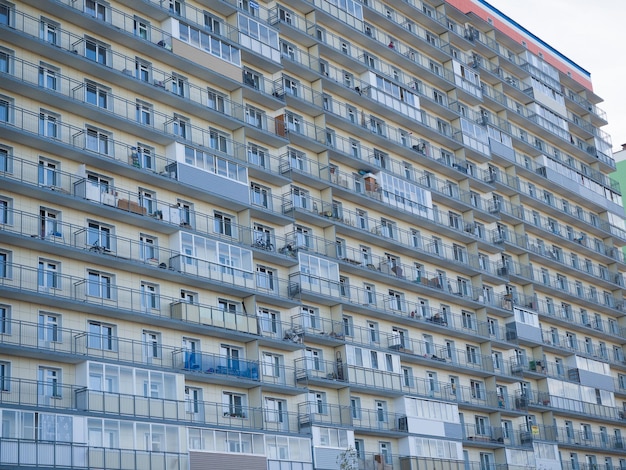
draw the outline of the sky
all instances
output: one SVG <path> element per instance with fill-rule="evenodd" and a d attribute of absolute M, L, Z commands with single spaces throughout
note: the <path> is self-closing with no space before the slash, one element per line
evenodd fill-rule
<path fill-rule="evenodd" d="M 612 150 L 619 150 L 626 140 L 626 0 L 486 0 L 494 7 L 546 42 L 590 73 L 595 93 L 605 101 L 597 105 L 607 113 L 609 124 L 601 129 L 612 135 Z"/>

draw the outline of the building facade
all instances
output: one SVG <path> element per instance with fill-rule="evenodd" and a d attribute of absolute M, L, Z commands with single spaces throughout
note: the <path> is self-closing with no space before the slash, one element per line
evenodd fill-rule
<path fill-rule="evenodd" d="M 620 187 L 607 175 L 615 169 L 610 139 L 600 128 L 607 123 L 586 71 L 481 0 L 293 0 L 286 2 L 251 0 L 25 0 L 0 2 L 0 467 L 143 469 L 360 470 L 475 469 L 626 469 L 626 324 L 623 291 L 625 229 Z"/>

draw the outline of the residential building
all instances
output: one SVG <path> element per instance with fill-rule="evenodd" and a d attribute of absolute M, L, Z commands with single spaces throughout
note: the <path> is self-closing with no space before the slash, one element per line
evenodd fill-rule
<path fill-rule="evenodd" d="M 143 469 L 362 470 L 467 469 L 625 469 L 626 399 L 626 325 L 623 292 L 625 229 L 620 187 L 609 175 L 615 168 L 609 136 L 600 129 L 607 123 L 587 71 L 482 0 L 297 0 L 286 2 L 251 0 L 67 0 L 0 2 L 0 467 Z"/>

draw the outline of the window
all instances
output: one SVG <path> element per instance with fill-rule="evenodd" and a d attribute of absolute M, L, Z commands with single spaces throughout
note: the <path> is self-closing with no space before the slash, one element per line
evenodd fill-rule
<path fill-rule="evenodd" d="M 225 112 L 226 95 L 213 89 L 209 88 L 207 90 L 207 106 L 211 109 L 221 113 Z"/>
<path fill-rule="evenodd" d="M 283 368 L 283 356 L 275 354 L 264 352 L 262 357 L 263 365 L 263 375 L 277 378 L 282 376 L 281 372 Z"/>
<path fill-rule="evenodd" d="M 50 289 L 57 289 L 61 288 L 60 267 L 60 263 L 48 260 L 40 259 L 38 267 L 38 284 L 39 290 L 47 291 Z"/>
<path fill-rule="evenodd" d="M 137 122 L 143 125 L 150 126 L 152 125 L 153 106 L 149 103 L 144 102 L 140 100 L 137 100 L 136 105 L 136 118 Z"/>
<path fill-rule="evenodd" d="M 285 113 L 285 117 L 286 129 L 288 132 L 301 133 L 302 131 L 301 126 L 302 118 L 296 114 L 290 113 Z"/>
<path fill-rule="evenodd" d="M 223 392 L 223 404 L 224 416 L 227 417 L 246 418 L 245 408 L 246 410 L 246 395 L 230 392 Z"/>
<path fill-rule="evenodd" d="M 283 76 L 283 88 L 284 92 L 294 96 L 298 96 L 299 82 L 296 80 L 292 78 L 287 76 Z"/>
<path fill-rule="evenodd" d="M 311 412 L 318 414 L 327 414 L 326 397 L 326 393 L 322 392 L 310 390 L 308 394 L 308 400 L 311 406 Z M 325 429 L 324 427 L 320 429 Z"/>
<path fill-rule="evenodd" d="M 160 300 L 158 292 L 158 286 L 152 283 L 142 282 L 141 285 L 141 289 L 142 309 L 145 311 L 150 311 L 159 309 Z"/>
<path fill-rule="evenodd" d="M 379 335 L 378 322 L 368 321 L 367 324 L 367 328 L 369 332 L 369 338 L 370 342 L 375 343 L 379 342 Z"/>
<path fill-rule="evenodd" d="M 259 166 L 265 168 L 269 160 L 267 159 L 268 153 L 267 149 L 258 146 L 254 144 L 249 144 L 248 151 L 248 162 L 253 165 Z"/>
<path fill-rule="evenodd" d="M 270 251 L 274 251 L 274 236 L 273 229 L 258 223 L 254 223 L 253 230 L 253 247 L 264 249 Z"/>
<path fill-rule="evenodd" d="M 109 252 L 112 248 L 112 234 L 113 228 L 109 226 L 94 221 L 92 222 L 88 222 L 87 237 L 86 243 L 91 251 L 100 252 Z"/>
<path fill-rule="evenodd" d="M 45 367 L 39 367 L 38 374 L 38 383 L 39 395 L 46 398 L 59 398 L 62 396 L 60 384 L 61 380 L 61 371 L 60 369 Z"/>
<path fill-rule="evenodd" d="M 87 276 L 87 295 L 104 299 L 113 299 L 114 297 L 113 276 L 108 274 L 103 273 L 96 271 L 88 271 Z"/>
<path fill-rule="evenodd" d="M 266 117 L 265 112 L 257 108 L 247 105 L 245 110 L 246 116 L 246 122 L 250 125 L 257 128 L 262 129 L 266 128 Z"/>
<path fill-rule="evenodd" d="M 85 0 L 85 13 L 93 17 L 102 21 L 108 21 L 107 14 L 107 8 L 108 8 L 107 4 L 100 1 L 92 0 Z"/>
<path fill-rule="evenodd" d="M 251 203 L 266 208 L 271 209 L 270 205 L 271 197 L 271 190 L 268 188 L 260 185 L 256 183 L 251 183 Z"/>
<path fill-rule="evenodd" d="M 10 258 L 10 252 L 4 252 L 0 251 L 0 278 L 9 278 L 10 276 L 10 269 L 11 265 Z"/>
<path fill-rule="evenodd" d="M 0 121 L 7 122 L 13 122 L 13 100 L 9 98 L 4 97 L 0 95 Z"/>
<path fill-rule="evenodd" d="M 157 208 L 156 199 L 156 194 L 154 191 L 146 190 L 139 188 L 139 202 L 141 207 L 145 208 L 147 214 L 151 215 L 156 213 L 156 206 Z"/>
<path fill-rule="evenodd" d="M 353 324 L 353 320 L 351 316 L 344 315 L 342 316 L 343 332 L 344 336 L 350 337 L 353 336 L 354 330 Z"/>
<path fill-rule="evenodd" d="M 353 419 L 361 419 L 361 401 L 359 397 L 350 397 L 350 402 L 351 414 Z"/>
<path fill-rule="evenodd" d="M 88 321 L 88 343 L 87 347 L 97 349 L 113 351 L 115 349 L 114 338 L 115 327 L 113 325 L 107 324 L 97 321 Z"/>
<path fill-rule="evenodd" d="M 467 345 L 466 348 L 466 359 L 469 364 L 475 364 L 479 365 L 480 363 L 480 355 L 479 351 L 477 347 L 471 345 Z"/>
<path fill-rule="evenodd" d="M 370 131 L 375 134 L 382 136 L 385 136 L 385 124 L 383 120 L 372 115 L 370 117 Z"/>
<path fill-rule="evenodd" d="M 228 137 L 223 133 L 215 129 L 209 128 L 209 147 L 216 150 L 226 153 L 228 152 Z"/>
<path fill-rule="evenodd" d="M 47 64 L 43 62 L 40 62 L 39 71 L 39 86 L 48 89 L 55 91 L 59 91 L 60 80 L 59 82 L 60 69 L 51 65 Z"/>
<path fill-rule="evenodd" d="M 306 328 L 318 329 L 321 327 L 318 309 L 311 307 L 305 306 L 301 306 L 301 313 L 303 322 L 303 326 Z"/>
<path fill-rule="evenodd" d="M 376 351 L 370 351 L 370 362 L 371 368 L 375 369 L 379 369 L 378 352 Z"/>
<path fill-rule="evenodd" d="M 60 186 L 60 175 L 58 169 L 59 162 L 57 162 L 42 158 L 39 159 L 38 176 L 38 182 L 41 186 L 50 187 L 55 187 Z"/>
<path fill-rule="evenodd" d="M 236 225 L 234 222 L 234 216 L 228 215 L 218 212 L 214 212 L 214 233 L 225 235 L 231 237 L 236 237 L 237 235 Z"/>
<path fill-rule="evenodd" d="M 107 155 L 111 154 L 113 149 L 112 142 L 112 137 L 110 133 L 93 127 L 88 126 L 86 129 L 86 140 L 85 145 L 86 149 L 99 153 Z"/>
<path fill-rule="evenodd" d="M 187 78 L 175 73 L 172 73 L 171 82 L 171 92 L 181 97 L 188 97 L 188 90 L 189 86 Z"/>
<path fill-rule="evenodd" d="M 145 40 L 150 40 L 150 25 L 149 21 L 143 19 L 136 16 L 135 15 L 133 24 L 135 36 Z"/>
<path fill-rule="evenodd" d="M 0 305 L 0 335 L 7 335 L 11 334 L 11 317 L 10 306 L 6 305 Z"/>
<path fill-rule="evenodd" d="M 484 397 L 483 398 L 484 392 L 484 387 L 482 382 L 471 380 L 470 383 L 470 389 L 472 398 L 478 399 L 482 400 Z"/>
<path fill-rule="evenodd" d="M 257 265 L 257 287 L 268 290 L 272 291 L 276 288 L 277 284 L 276 280 L 277 278 L 275 270 L 261 265 Z"/>
<path fill-rule="evenodd" d="M 224 299 L 218 299 L 218 305 L 219 309 L 225 312 L 236 313 L 239 311 L 239 304 L 235 302 Z"/>
<path fill-rule="evenodd" d="M 263 308 L 264 309 L 259 309 L 260 325 L 261 331 L 268 333 L 275 334 L 279 333 L 280 329 L 280 314 L 279 312 Z"/>
<path fill-rule="evenodd" d="M 265 410 L 266 414 L 265 416 L 266 422 L 275 423 L 285 423 L 288 418 L 287 413 L 287 404 L 285 400 L 275 398 L 271 397 L 265 397 Z"/>
<path fill-rule="evenodd" d="M 180 199 L 176 202 L 179 209 L 180 216 L 181 226 L 185 227 L 193 227 L 195 216 L 194 218 L 195 213 L 193 203 L 189 203 Z"/>
<path fill-rule="evenodd" d="M 199 413 L 202 406 L 202 389 L 193 387 L 185 387 L 185 392 L 184 396 L 185 402 L 185 409 L 187 413 L 194 414 Z"/>
<path fill-rule="evenodd" d="M 137 58 L 135 61 L 135 77 L 141 81 L 151 83 L 151 71 L 152 71 L 150 62 Z"/>
<path fill-rule="evenodd" d="M 40 313 L 38 323 L 38 339 L 40 344 L 45 347 L 51 342 L 62 342 L 61 327 L 61 317 L 58 315 L 46 313 Z"/>
<path fill-rule="evenodd" d="M 0 361 L 0 391 L 10 391 L 11 380 L 10 367 L 10 363 L 5 361 Z"/>
<path fill-rule="evenodd" d="M 92 60 L 100 64 L 104 65 L 108 65 L 109 59 L 108 60 L 109 52 L 109 46 L 94 39 L 90 38 L 85 38 L 85 55 L 87 59 Z"/>
<path fill-rule="evenodd" d="M 181 300 L 186 303 L 191 304 L 195 304 L 198 298 L 198 293 L 185 290 L 181 289 L 180 296 Z"/>
<path fill-rule="evenodd" d="M 243 83 L 255 89 L 259 90 L 263 82 L 263 78 L 261 74 L 255 71 L 248 69 L 244 69 L 243 74 Z"/>
<path fill-rule="evenodd" d="M 147 330 L 143 330 L 142 334 L 143 346 L 143 354 L 144 358 L 149 364 L 153 359 L 157 359 L 161 357 L 161 334 L 157 332 Z"/>
<path fill-rule="evenodd" d="M 322 351 L 318 349 L 306 348 L 304 354 L 306 362 L 306 366 L 307 370 L 318 371 L 322 371 L 324 370 L 322 358 Z"/>
<path fill-rule="evenodd" d="M 5 198 L 0 198 L 0 225 L 8 225 L 12 224 L 13 215 L 12 204 L 13 200 Z"/>
<path fill-rule="evenodd" d="M 172 130 L 173 134 L 182 138 L 185 139 L 187 138 L 187 133 L 190 126 L 190 122 L 188 118 L 179 115 L 175 113 L 172 122 Z"/>
<path fill-rule="evenodd" d="M 59 23 L 55 22 L 44 17 L 41 17 L 41 30 L 40 34 L 42 40 L 51 44 L 59 45 L 60 39 L 60 27 Z"/>

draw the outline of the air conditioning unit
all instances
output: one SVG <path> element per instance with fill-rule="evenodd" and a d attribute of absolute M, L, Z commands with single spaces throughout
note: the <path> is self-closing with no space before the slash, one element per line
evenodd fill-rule
<path fill-rule="evenodd" d="M 497 275 L 500 276 L 507 276 L 508 274 L 508 268 L 506 267 L 499 267 L 497 270 Z"/>
<path fill-rule="evenodd" d="M 499 244 L 504 243 L 504 238 L 500 235 L 498 236 L 497 236 L 493 239 L 493 243 L 495 244 Z"/>

